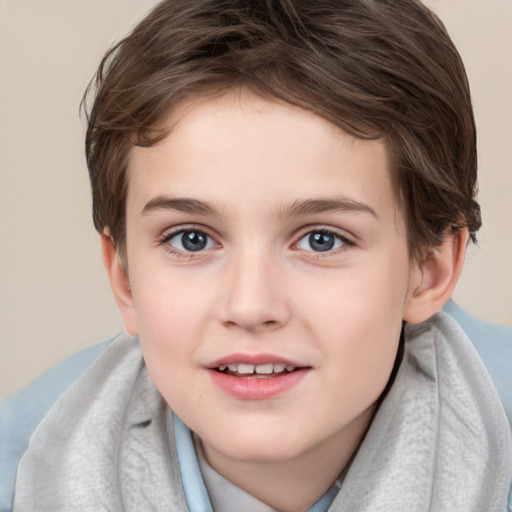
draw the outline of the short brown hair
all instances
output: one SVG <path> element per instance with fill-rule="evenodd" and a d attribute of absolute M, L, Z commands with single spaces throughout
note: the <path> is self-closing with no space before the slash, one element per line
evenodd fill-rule
<path fill-rule="evenodd" d="M 87 113 L 86 156 L 92 185 L 94 225 L 99 232 L 108 230 L 118 249 L 123 251 L 125 236 L 125 211 L 128 158 L 133 145 L 149 146 L 165 136 L 156 126 L 181 101 L 194 95 L 241 87 L 309 109 L 359 138 L 385 138 L 393 165 L 393 177 L 400 205 L 407 224 L 409 250 L 412 258 L 419 258 L 426 247 L 434 247 L 448 230 L 467 227 L 473 239 L 481 223 L 479 206 L 476 200 L 476 135 L 469 88 L 463 64 L 441 21 L 417 0 L 166 0 L 158 5 L 129 35 L 108 51 L 85 95 L 83 105 L 93 105 Z"/>

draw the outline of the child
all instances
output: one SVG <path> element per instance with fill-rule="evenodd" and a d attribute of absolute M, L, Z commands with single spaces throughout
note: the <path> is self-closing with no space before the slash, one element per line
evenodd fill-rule
<path fill-rule="evenodd" d="M 4 405 L 4 418 L 25 410 L 6 430 L 2 507 L 16 510 L 329 511 L 506 511 L 511 478 L 510 391 L 510 330 L 479 324 L 451 303 L 441 312 L 457 283 L 467 243 L 481 226 L 476 191 L 475 128 L 465 73 L 459 56 L 438 19 L 416 0 L 323 0 L 315 3 L 296 0 L 174 0 L 163 2 L 105 57 L 85 100 L 94 96 L 89 112 L 86 151 L 92 186 L 94 223 L 102 238 L 103 259 L 127 332 L 83 354 Z"/>

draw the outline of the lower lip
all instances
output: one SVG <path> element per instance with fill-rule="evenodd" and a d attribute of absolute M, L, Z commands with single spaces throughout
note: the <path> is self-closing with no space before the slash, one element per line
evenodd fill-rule
<path fill-rule="evenodd" d="M 219 387 L 224 392 L 238 399 L 251 400 L 263 400 L 272 398 L 282 394 L 294 387 L 301 381 L 308 371 L 308 368 L 293 371 L 293 372 L 273 377 L 265 377 L 261 378 L 255 377 L 238 377 L 219 372 L 215 370 L 210 370 L 211 377 L 215 385 Z"/>

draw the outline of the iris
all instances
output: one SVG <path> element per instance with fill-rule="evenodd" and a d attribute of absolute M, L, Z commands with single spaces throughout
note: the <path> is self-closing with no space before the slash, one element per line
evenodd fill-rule
<path fill-rule="evenodd" d="M 186 231 L 181 236 L 182 247 L 188 251 L 196 252 L 204 249 L 207 245 L 208 241 L 208 237 L 204 233 L 193 231 Z"/>
<path fill-rule="evenodd" d="M 335 237 L 331 234 L 323 232 L 314 232 L 309 235 L 308 241 L 310 246 L 314 251 L 323 252 L 330 250 L 334 247 L 335 243 Z"/>

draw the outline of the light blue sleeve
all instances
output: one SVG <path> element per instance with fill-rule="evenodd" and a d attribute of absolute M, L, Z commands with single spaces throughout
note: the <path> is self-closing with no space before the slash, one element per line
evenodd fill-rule
<path fill-rule="evenodd" d="M 444 309 L 449 314 L 457 321 L 472 342 L 487 368 L 490 375 L 500 396 L 512 427 L 512 328 L 481 321 L 470 314 L 452 301 L 449 301 Z M 508 502 L 507 511 L 512 512 L 512 481 Z"/>
<path fill-rule="evenodd" d="M 509 419 L 512 425 L 512 328 L 482 321 L 473 316 L 454 302 L 449 300 L 444 310 L 457 321 L 472 342 L 484 363 L 491 377 L 500 396 Z"/>
<path fill-rule="evenodd" d="M 28 386 L 0 403 L 0 512 L 6 512 L 11 511 L 18 463 L 27 448 L 31 435 L 53 405 L 64 392 L 104 350 L 111 340 L 107 340 L 101 343 L 85 349 L 73 355 L 49 370 Z"/>

